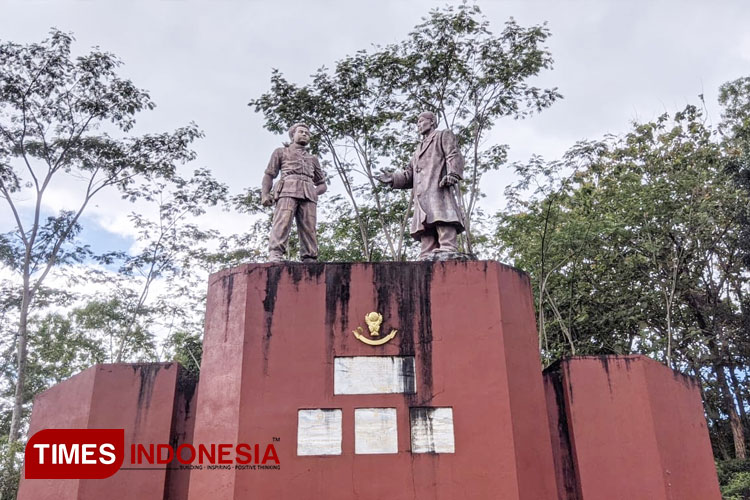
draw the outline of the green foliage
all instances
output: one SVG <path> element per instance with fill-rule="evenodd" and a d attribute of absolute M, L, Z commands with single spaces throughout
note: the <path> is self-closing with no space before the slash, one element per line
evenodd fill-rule
<path fill-rule="evenodd" d="M 723 84 L 720 89 L 719 100 L 724 107 L 720 129 L 724 134 L 724 138 L 730 150 L 727 160 L 727 169 L 734 175 L 738 185 L 750 192 L 750 77 L 745 77 Z M 750 267 L 750 213 L 745 213 L 739 218 L 742 229 L 740 236 L 740 243 L 742 251 L 742 257 L 746 265 Z M 750 331 L 750 301 L 745 307 L 744 323 L 746 328 Z"/>
<path fill-rule="evenodd" d="M 719 101 L 723 108 L 721 128 L 733 142 L 747 142 L 750 138 L 750 77 L 745 77 L 723 84 L 719 90 Z"/>
<path fill-rule="evenodd" d="M 168 338 L 168 343 L 172 345 L 174 349 L 174 355 L 173 359 L 178 362 L 189 372 L 197 376 L 200 371 L 200 365 L 202 357 L 202 337 L 200 333 L 181 331 L 177 331 Z"/>
<path fill-rule="evenodd" d="M 3 434 L 0 438 L 0 454 L 2 457 L 2 467 L 0 467 L 0 500 L 16 498 L 21 477 L 22 467 L 22 459 L 25 443 L 20 441 L 9 443 L 7 434 Z"/>
<path fill-rule="evenodd" d="M 716 456 L 744 458 L 750 341 L 747 336 L 749 262 L 744 256 L 750 195 L 737 174 L 745 169 L 741 136 L 721 134 L 707 126 L 698 108 L 690 106 L 672 116 L 664 115 L 650 123 L 636 123 L 626 136 L 578 143 L 560 161 L 546 162 L 538 158 L 516 167 L 521 180 L 507 190 L 509 208 L 498 215 L 495 237 L 499 257 L 510 257 L 515 265 L 530 272 L 534 286 L 540 347 L 545 364 L 569 354 L 646 354 L 702 380 L 704 404 Z M 735 125 L 745 123 L 740 105 L 747 96 L 735 95 L 731 102 L 735 109 L 727 114 Z M 721 126 L 726 131 L 742 131 L 726 123 Z M 734 85 L 732 89 L 750 91 L 750 87 Z"/>
<path fill-rule="evenodd" d="M 508 190 L 510 209 L 498 216 L 497 243 L 520 267 L 530 271 L 535 279 L 540 319 L 540 338 L 549 360 L 563 354 L 644 352 L 672 364 L 675 351 L 681 362 L 691 366 L 704 355 L 708 340 L 718 335 L 730 346 L 737 337 L 737 315 L 743 295 L 742 267 L 737 259 L 739 227 L 736 222 L 749 201 L 725 170 L 724 154 L 695 107 L 689 106 L 670 120 L 666 114 L 653 123 L 637 124 L 625 138 L 577 144 L 561 162 L 545 163 L 538 159 L 518 168 L 522 181 Z M 532 185 L 539 186 L 529 199 L 524 196 Z"/>
<path fill-rule="evenodd" d="M 750 460 L 728 460 L 724 461 L 718 461 L 716 465 L 723 500 L 744 500 L 750 497 Z"/>
<path fill-rule="evenodd" d="M 56 369 L 49 373 L 40 367 L 48 349 L 69 349 L 76 345 L 64 345 L 71 333 L 62 319 L 41 319 L 47 298 L 45 283 L 51 275 L 64 277 L 68 269 L 91 258 L 109 262 L 112 256 L 93 256 L 89 248 L 78 241 L 81 230 L 81 217 L 94 198 L 102 192 L 116 193 L 129 200 L 143 199 L 156 200 L 167 185 L 174 188 L 174 201 L 160 203 L 168 219 L 188 201 L 179 195 L 200 187 L 198 196 L 209 200 L 222 194 L 205 171 L 186 181 L 177 174 L 177 166 L 195 158 L 189 144 L 202 135 L 194 124 L 166 133 L 131 136 L 137 113 L 154 108 L 148 93 L 117 74 L 121 62 L 113 55 L 95 48 L 90 53 L 75 57 L 71 56 L 72 35 L 53 29 L 48 39 L 27 45 L 5 42 L 0 45 L 0 196 L 7 205 L 8 219 L 14 222 L 15 230 L 0 237 L 0 257 L 4 266 L 14 273 L 14 286 L 8 287 L 18 309 L 11 311 L 14 334 L 3 339 L 3 349 L 15 343 L 15 367 L 5 364 L 5 374 L 14 384 L 10 442 L 18 439 L 25 405 L 37 387 L 26 387 L 26 381 L 54 380 Z M 54 214 L 44 210 L 49 191 L 66 182 L 81 189 L 68 195 L 71 209 Z M 161 273 L 161 264 L 167 260 L 157 243 L 150 256 L 158 262 L 152 267 Z M 112 321 L 113 309 L 105 313 L 107 307 L 123 303 L 105 300 L 98 303 L 103 308 L 95 312 Z M 19 210 L 20 200 L 32 200 L 34 209 Z M 139 347 L 147 348 L 148 340 L 144 337 Z M 147 262 L 147 258 L 134 264 L 135 268 Z M 192 215 L 201 209 L 193 205 Z M 125 350 L 121 344 L 118 356 Z"/>
<path fill-rule="evenodd" d="M 89 304 L 85 308 L 74 310 L 72 317 L 65 317 L 57 313 L 52 313 L 41 319 L 35 326 L 30 349 L 30 380 L 35 380 L 36 384 L 28 384 L 32 396 L 53 385 L 62 381 L 94 364 L 108 361 L 101 343 L 86 335 L 86 322 L 91 321 L 92 311 L 95 307 L 105 308 L 107 304 Z"/>
<path fill-rule="evenodd" d="M 721 488 L 722 497 L 727 500 L 745 500 L 750 498 L 750 472 L 741 472 L 732 476 L 727 484 Z"/>

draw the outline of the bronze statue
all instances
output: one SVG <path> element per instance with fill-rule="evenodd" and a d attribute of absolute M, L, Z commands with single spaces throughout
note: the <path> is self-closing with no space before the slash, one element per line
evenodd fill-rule
<path fill-rule="evenodd" d="M 306 147 L 309 142 L 310 134 L 309 127 L 302 123 L 296 123 L 288 131 L 291 143 L 274 151 L 266 169 L 262 182 L 262 206 L 275 205 L 272 226 L 269 238 L 269 261 L 274 262 L 283 261 L 285 256 L 293 219 L 296 219 L 300 245 L 300 257 L 303 262 L 316 262 L 318 254 L 318 249 L 316 233 L 316 212 L 318 196 L 324 193 L 327 189 L 325 177 L 317 157 L 307 152 Z M 281 179 L 273 186 L 273 180 L 281 173 Z"/>
<path fill-rule="evenodd" d="M 414 188 L 414 213 L 410 228 L 411 236 L 421 243 L 420 260 L 440 260 L 460 257 L 457 247 L 457 235 L 464 231 L 464 224 L 454 190 L 463 175 L 464 160 L 459 150 L 454 134 L 448 130 L 437 130 L 437 119 L 432 112 L 424 112 L 419 115 L 417 125 L 422 141 L 406 168 L 395 172 L 384 172 L 377 176 L 379 181 L 397 189 Z"/>

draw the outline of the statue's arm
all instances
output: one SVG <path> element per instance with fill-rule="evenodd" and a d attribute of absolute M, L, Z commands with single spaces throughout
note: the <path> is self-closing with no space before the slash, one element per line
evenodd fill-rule
<path fill-rule="evenodd" d="M 458 147 L 457 139 L 451 131 L 446 130 L 441 133 L 441 138 L 443 150 L 445 152 L 447 173 L 452 175 L 459 179 L 463 179 L 464 159 Z"/>
<path fill-rule="evenodd" d="M 414 158 L 409 163 L 406 168 L 392 173 L 392 187 L 396 189 L 408 189 L 413 187 L 413 172 L 414 168 L 413 166 Z"/>
<path fill-rule="evenodd" d="M 407 189 L 412 187 L 413 183 L 413 168 L 412 159 L 409 163 L 406 168 L 399 171 L 393 171 L 389 169 L 384 169 L 378 174 L 374 176 L 376 180 L 393 188 L 398 189 Z"/>
<path fill-rule="evenodd" d="M 446 162 L 446 175 L 439 181 L 439 187 L 444 188 L 448 188 L 459 182 L 463 178 L 464 160 L 460 152 L 455 135 L 451 131 L 445 129 L 441 134 L 439 138 Z"/>
<path fill-rule="evenodd" d="M 327 184 L 325 180 L 325 175 L 321 167 L 318 159 L 314 157 L 314 165 L 313 182 L 315 186 L 316 194 L 319 196 L 327 191 Z"/>
<path fill-rule="evenodd" d="M 271 191 L 273 183 L 273 178 L 268 174 L 264 174 L 261 185 L 261 202 L 263 206 L 270 206 L 274 203 L 271 195 Z"/>
<path fill-rule="evenodd" d="M 274 200 L 271 194 L 271 190 L 273 185 L 273 179 L 278 176 L 281 165 L 281 148 L 274 151 L 266 169 L 261 184 L 261 202 L 263 206 L 271 206 Z"/>

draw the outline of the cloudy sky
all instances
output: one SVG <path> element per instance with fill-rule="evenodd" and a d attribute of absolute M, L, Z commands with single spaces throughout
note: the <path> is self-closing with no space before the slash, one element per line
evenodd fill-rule
<path fill-rule="evenodd" d="M 199 155 L 194 167 L 207 166 L 235 192 L 258 184 L 270 154 L 283 138 L 264 131 L 261 120 L 246 104 L 268 88 L 271 68 L 279 68 L 290 80 L 303 85 L 313 71 L 359 49 L 401 41 L 429 10 L 446 2 L 381 0 L 377 1 L 120 1 L 0 1 L 0 40 L 27 43 L 43 40 L 51 26 L 74 33 L 79 54 L 96 45 L 119 56 L 125 63 L 121 72 L 150 93 L 158 108 L 141 115 L 135 132 L 170 130 L 194 120 L 207 135 L 195 147 Z M 510 144 L 511 160 L 524 160 L 535 153 L 553 160 L 577 140 L 626 131 L 632 120 L 650 120 L 666 111 L 673 112 L 705 95 L 709 120 L 718 123 L 717 89 L 721 83 L 750 74 L 750 1 L 602 1 L 498 1 L 478 0 L 495 33 L 511 15 L 523 26 L 547 22 L 553 36 L 548 42 L 556 66 L 538 79 L 539 86 L 556 86 L 565 98 L 539 115 L 524 121 L 508 120 L 497 125 L 490 140 Z M 110 244 L 127 246 L 132 232 L 125 214 L 133 207 L 110 197 L 99 199 L 84 222 L 96 239 L 107 238 Z M 494 173 L 485 186 L 490 195 L 485 208 L 502 207 L 502 190 L 513 179 L 509 171 Z M 46 208 L 55 211 L 69 203 L 68 186 L 52 192 Z M 247 224 L 245 215 L 227 214 L 218 219 L 227 232 Z M 0 210 L 3 231 L 10 214 L 4 205 Z"/>

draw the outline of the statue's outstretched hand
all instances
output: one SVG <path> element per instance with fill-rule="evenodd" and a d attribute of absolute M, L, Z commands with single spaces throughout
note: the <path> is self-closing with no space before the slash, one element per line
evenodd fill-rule
<path fill-rule="evenodd" d="M 393 183 L 393 176 L 392 172 L 387 170 L 382 170 L 380 174 L 375 175 L 375 177 L 379 182 L 383 184 L 392 185 Z"/>

